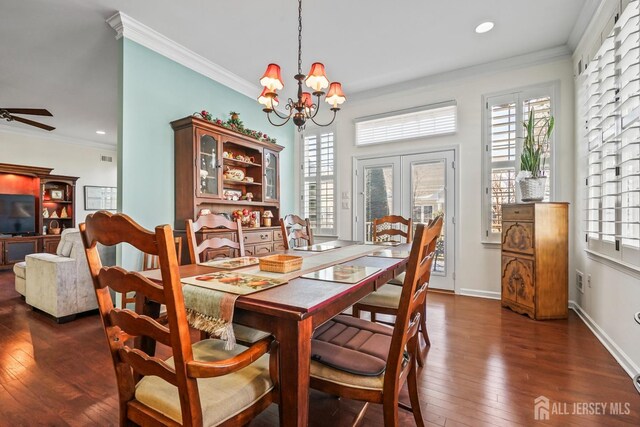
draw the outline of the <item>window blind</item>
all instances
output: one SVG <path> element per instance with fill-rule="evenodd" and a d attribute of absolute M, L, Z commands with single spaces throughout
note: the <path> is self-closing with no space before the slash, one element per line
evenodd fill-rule
<path fill-rule="evenodd" d="M 549 86 L 542 86 L 538 88 L 533 88 L 522 91 L 493 96 L 487 98 L 485 115 L 486 131 L 483 138 L 485 144 L 483 184 L 485 188 L 485 195 L 483 203 L 485 227 L 483 231 L 485 241 L 499 241 L 502 230 L 502 205 L 514 203 L 518 200 L 518 190 L 515 179 L 519 170 L 521 149 L 524 133 L 523 122 L 528 121 L 529 111 L 534 110 L 534 123 L 552 114 L 552 98 L 553 88 Z M 545 163 L 543 168 L 546 176 L 551 177 L 546 183 L 545 201 L 549 201 L 551 197 L 550 191 L 552 178 L 551 169 L 551 147 L 547 146 L 544 153 Z M 543 123 L 541 120 L 534 131 L 537 136 Z"/>
<path fill-rule="evenodd" d="M 319 235 L 335 235 L 336 230 L 335 213 L 335 143 L 333 131 L 310 135 L 305 135 L 303 139 L 303 165 L 302 169 L 303 185 L 301 198 L 303 215 L 310 220 L 310 224 L 315 233 Z"/>
<path fill-rule="evenodd" d="M 633 0 L 627 6 L 615 24 L 613 29 L 587 67 L 581 92 L 585 125 L 584 139 L 587 151 L 587 172 L 585 202 L 584 229 L 588 248 L 592 250 L 636 266 L 640 266 L 640 9 L 638 0 Z"/>
<path fill-rule="evenodd" d="M 356 121 L 356 145 L 364 145 L 439 135 L 451 134 L 456 132 L 457 120 L 457 106 L 453 103 L 446 103 L 446 105 L 431 106 L 408 112 L 397 112 L 375 117 L 360 119 Z"/>

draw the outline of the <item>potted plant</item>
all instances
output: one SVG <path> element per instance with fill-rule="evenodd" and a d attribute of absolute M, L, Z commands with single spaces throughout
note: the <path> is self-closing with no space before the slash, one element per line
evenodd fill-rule
<path fill-rule="evenodd" d="M 516 179 L 520 187 L 521 193 L 521 201 L 525 202 L 536 201 L 542 201 L 544 197 L 546 180 L 545 172 L 546 158 L 548 157 L 550 138 L 554 129 L 555 122 L 553 116 L 546 116 L 536 119 L 532 108 L 529 113 L 528 120 L 523 123 L 525 134 L 521 156 L 520 171 Z"/>

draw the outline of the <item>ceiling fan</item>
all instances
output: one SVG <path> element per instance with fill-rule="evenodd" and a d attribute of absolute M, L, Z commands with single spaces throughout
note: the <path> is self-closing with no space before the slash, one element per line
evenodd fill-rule
<path fill-rule="evenodd" d="M 14 114 L 29 115 L 48 116 L 52 117 L 53 116 L 48 110 L 44 109 L 15 108 L 4 108 L 0 107 L 0 119 L 5 119 L 10 122 L 15 121 L 19 122 L 46 130 L 51 131 L 56 128 L 45 124 L 13 115 Z"/>

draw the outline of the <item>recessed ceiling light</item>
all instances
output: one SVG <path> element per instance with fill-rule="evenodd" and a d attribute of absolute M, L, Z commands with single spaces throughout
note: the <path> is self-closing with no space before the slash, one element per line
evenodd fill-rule
<path fill-rule="evenodd" d="M 475 32 L 479 34 L 488 32 L 489 31 L 493 29 L 494 25 L 494 23 L 490 21 L 488 21 L 480 24 L 476 27 Z"/>
<path fill-rule="evenodd" d="M 106 133 L 106 132 L 102 130 L 98 130 L 97 129 L 96 134 L 101 135 L 105 135 Z"/>

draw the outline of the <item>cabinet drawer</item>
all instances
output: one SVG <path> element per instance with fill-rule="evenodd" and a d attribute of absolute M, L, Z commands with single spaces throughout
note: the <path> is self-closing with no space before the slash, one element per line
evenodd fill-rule
<path fill-rule="evenodd" d="M 502 217 L 503 221 L 534 221 L 534 205 L 510 205 L 502 207 Z"/>
<path fill-rule="evenodd" d="M 285 247 L 283 242 L 281 241 L 275 241 L 273 245 L 274 252 L 275 251 L 285 250 Z"/>
<path fill-rule="evenodd" d="M 273 248 L 271 244 L 262 244 L 258 245 L 255 245 L 254 248 L 253 255 L 257 256 L 271 253 Z"/>
<path fill-rule="evenodd" d="M 203 241 L 207 239 L 214 238 L 224 238 L 228 239 L 232 241 L 236 241 L 236 234 L 233 232 L 210 232 L 202 235 L 203 237 Z"/>
<path fill-rule="evenodd" d="M 208 249 L 200 255 L 203 261 L 207 261 L 220 258 L 232 258 L 238 256 L 235 249 L 230 248 L 228 249 Z"/>
<path fill-rule="evenodd" d="M 244 237 L 244 243 L 247 244 L 272 243 L 273 239 L 273 234 L 271 230 L 265 231 L 257 231 L 245 232 Z"/>
<path fill-rule="evenodd" d="M 502 255 L 502 286 L 503 298 L 516 302 L 524 307 L 534 308 L 535 283 L 534 270 L 534 261 L 532 260 Z"/>
<path fill-rule="evenodd" d="M 274 230 L 273 233 L 273 241 L 276 242 L 283 242 L 282 231 L 280 230 Z"/>
<path fill-rule="evenodd" d="M 513 222 L 503 221 L 502 244 L 502 250 L 506 251 L 523 253 L 532 255 L 534 252 L 534 223 L 530 222 Z"/>

